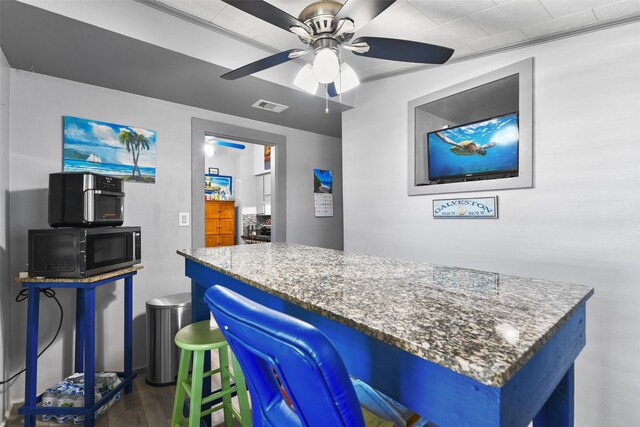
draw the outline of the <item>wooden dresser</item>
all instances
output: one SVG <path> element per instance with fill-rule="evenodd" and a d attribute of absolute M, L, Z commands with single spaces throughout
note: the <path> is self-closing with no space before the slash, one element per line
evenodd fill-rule
<path fill-rule="evenodd" d="M 205 201 L 205 247 L 230 246 L 235 244 L 235 210 L 234 201 Z"/>

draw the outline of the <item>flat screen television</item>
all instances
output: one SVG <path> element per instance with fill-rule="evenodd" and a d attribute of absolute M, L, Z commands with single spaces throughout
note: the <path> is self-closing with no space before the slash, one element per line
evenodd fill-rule
<path fill-rule="evenodd" d="M 437 184 L 514 177 L 518 176 L 519 129 L 518 122 L 518 113 L 516 112 L 427 133 L 428 171 L 429 184 Z"/>

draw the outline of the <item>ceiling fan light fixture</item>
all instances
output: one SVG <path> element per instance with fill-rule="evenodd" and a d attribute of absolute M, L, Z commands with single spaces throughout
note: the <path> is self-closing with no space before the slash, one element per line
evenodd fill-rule
<path fill-rule="evenodd" d="M 328 84 L 335 81 L 339 74 L 340 70 L 340 66 L 338 58 L 335 52 L 329 48 L 322 48 L 317 51 L 313 66 L 313 74 L 319 83 Z"/>
<path fill-rule="evenodd" d="M 359 79 L 352 67 L 346 63 L 342 63 L 341 67 L 340 76 L 336 79 L 334 83 L 337 93 L 341 94 L 354 88 L 358 86 L 360 83 Z"/>
<path fill-rule="evenodd" d="M 318 80 L 315 78 L 312 65 L 308 63 L 304 66 L 303 66 L 297 74 L 294 80 L 294 85 L 307 92 L 315 96 L 318 86 Z"/>
<path fill-rule="evenodd" d="M 308 67 L 295 76 L 296 85 L 311 93 L 316 93 L 318 83 L 325 84 L 327 96 L 336 96 L 336 79 L 341 78 L 338 84 L 341 94 L 358 85 L 358 78 L 350 67 L 342 72 L 340 66 L 341 58 L 340 49 L 348 50 L 357 55 L 377 59 L 424 64 L 445 64 L 455 51 L 451 48 L 409 40 L 368 36 L 357 37 L 352 41 L 354 34 L 394 4 L 397 0 L 313 0 L 296 18 L 267 1 L 257 0 L 222 0 L 227 4 L 254 17 L 298 36 L 305 45 L 305 49 L 291 49 L 273 54 L 221 75 L 224 80 L 233 80 L 256 73 L 298 58 L 313 51 L 315 55 L 312 68 L 312 72 L 315 82 L 308 77 Z"/>

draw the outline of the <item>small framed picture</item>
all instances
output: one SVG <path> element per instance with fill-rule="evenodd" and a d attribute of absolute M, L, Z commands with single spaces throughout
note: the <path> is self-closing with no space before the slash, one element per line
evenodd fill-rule
<path fill-rule="evenodd" d="M 209 174 L 214 175 L 219 175 L 219 168 L 208 168 Z"/>
<path fill-rule="evenodd" d="M 228 200 L 232 195 L 232 176 L 205 174 L 205 195 L 210 194 L 213 200 Z"/>

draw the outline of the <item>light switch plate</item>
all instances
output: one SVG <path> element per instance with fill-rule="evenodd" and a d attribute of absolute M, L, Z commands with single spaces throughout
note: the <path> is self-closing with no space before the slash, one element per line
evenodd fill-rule
<path fill-rule="evenodd" d="M 182 227 L 188 227 L 189 225 L 189 218 L 190 220 L 189 212 L 179 212 L 179 226 Z"/>

